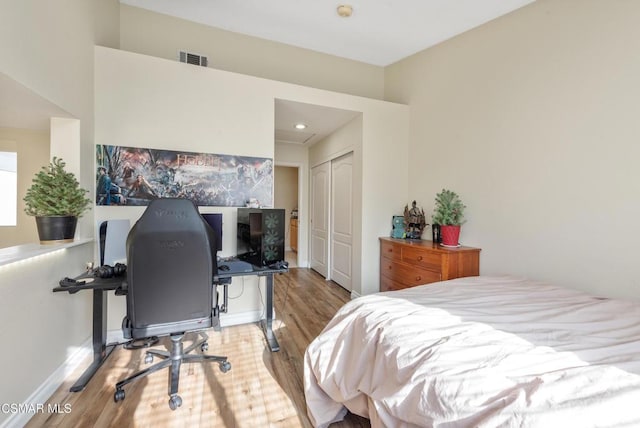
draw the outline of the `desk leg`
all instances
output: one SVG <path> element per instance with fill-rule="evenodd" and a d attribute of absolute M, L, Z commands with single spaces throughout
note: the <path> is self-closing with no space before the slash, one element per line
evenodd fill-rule
<path fill-rule="evenodd" d="M 272 352 L 277 352 L 280 348 L 272 329 L 273 317 L 273 297 L 274 293 L 273 284 L 273 272 L 266 275 L 267 288 L 266 293 L 267 304 L 266 305 L 266 319 L 262 321 L 262 325 L 267 342 L 269 347 Z"/>
<path fill-rule="evenodd" d="M 116 347 L 116 345 L 106 345 L 107 303 L 107 295 L 103 290 L 93 289 L 93 325 L 92 329 L 93 343 L 93 361 L 90 365 L 70 389 L 71 392 L 77 392 L 83 390 L 92 377 L 102 364 Z"/>

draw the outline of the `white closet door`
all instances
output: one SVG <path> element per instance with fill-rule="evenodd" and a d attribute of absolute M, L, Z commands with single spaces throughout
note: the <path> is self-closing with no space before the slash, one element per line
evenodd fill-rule
<path fill-rule="evenodd" d="M 329 249 L 329 202 L 331 178 L 331 162 L 326 162 L 312 168 L 311 175 L 311 214 L 310 218 L 311 238 L 311 245 L 310 264 L 311 268 L 319 273 L 327 279 L 330 279 L 328 275 Z"/>
<path fill-rule="evenodd" d="M 352 252 L 353 218 L 352 176 L 353 164 L 353 154 L 349 153 L 331 161 L 331 236 L 330 265 L 331 279 L 347 290 L 352 291 Z"/>

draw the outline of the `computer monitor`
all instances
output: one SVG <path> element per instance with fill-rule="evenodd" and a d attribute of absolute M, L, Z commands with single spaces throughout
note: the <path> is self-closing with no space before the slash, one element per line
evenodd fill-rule
<path fill-rule="evenodd" d="M 223 229 L 222 214 L 220 213 L 203 213 L 201 215 L 214 231 L 216 235 L 216 239 L 217 245 L 216 251 L 221 252 L 222 250 L 222 233 Z"/>

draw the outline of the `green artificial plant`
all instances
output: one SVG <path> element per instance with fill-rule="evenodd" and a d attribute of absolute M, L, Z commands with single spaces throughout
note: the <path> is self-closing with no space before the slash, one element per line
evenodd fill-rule
<path fill-rule="evenodd" d="M 444 189 L 436 195 L 435 202 L 434 212 L 432 216 L 432 220 L 433 224 L 444 225 L 456 225 L 458 226 L 464 223 L 464 210 L 466 207 L 459 198 L 458 194 L 450 190 Z"/>
<path fill-rule="evenodd" d="M 60 158 L 54 157 L 50 165 L 42 167 L 41 171 L 36 174 L 32 181 L 32 185 L 27 191 L 23 199 L 26 204 L 24 212 L 28 215 L 41 217 L 46 216 L 70 216 L 81 217 L 88 208 L 91 200 L 86 198 L 87 190 L 81 188 L 73 173 L 65 171 L 65 162 Z"/>

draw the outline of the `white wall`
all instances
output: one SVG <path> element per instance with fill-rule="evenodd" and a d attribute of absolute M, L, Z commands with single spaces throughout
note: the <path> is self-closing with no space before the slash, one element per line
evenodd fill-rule
<path fill-rule="evenodd" d="M 640 298 L 640 267 L 635 239 L 640 233 L 640 175 L 638 171 L 640 123 L 637 117 L 640 109 L 640 55 L 639 2 L 626 1 L 572 0 L 565 1 L 539 0 L 526 7 L 386 68 L 386 98 L 411 104 L 409 193 L 431 213 L 434 195 L 444 187 L 457 191 L 467 205 L 468 222 L 462 227 L 461 242 L 481 248 L 481 273 L 521 275 L 608 295 Z"/>
<path fill-rule="evenodd" d="M 96 47 L 96 144 L 107 144 L 265 157 L 274 158 L 274 100 L 278 98 L 362 112 L 362 157 L 371 164 L 363 169 L 361 185 L 369 218 L 363 229 L 362 247 L 367 249 L 368 257 L 363 257 L 361 281 L 368 281 L 362 289 L 364 294 L 378 290 L 378 235 L 387 234 L 393 206 L 406 203 L 404 187 L 397 193 L 383 191 L 396 189 L 390 182 L 406 172 L 406 164 L 387 165 L 388 155 L 396 149 L 406 153 L 408 113 L 406 106 L 278 82 L 121 51 Z M 231 316 L 261 308 L 260 297 L 254 294 L 256 287 L 247 286 L 241 299 L 230 303 Z M 140 215 L 142 208 L 126 207 L 96 207 L 96 220 L 125 216 L 134 220 Z M 124 302 L 115 299 L 110 304 L 109 329 L 117 329 L 124 314 Z M 235 236 L 235 208 L 225 214 L 225 236 Z M 235 242 L 229 243 L 224 239 L 225 250 L 235 254 Z M 394 141 L 396 147 L 388 149 L 388 141 Z M 394 197 L 398 202 L 389 204 Z"/>

